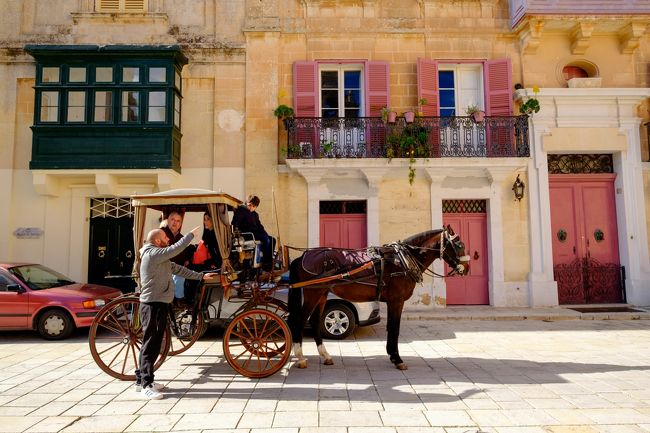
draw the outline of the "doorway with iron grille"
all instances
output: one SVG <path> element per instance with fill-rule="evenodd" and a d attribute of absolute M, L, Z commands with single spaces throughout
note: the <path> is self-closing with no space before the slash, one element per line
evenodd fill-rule
<path fill-rule="evenodd" d="M 551 213 L 551 228 L 554 278 L 558 286 L 558 299 L 560 304 L 616 303 L 625 301 L 624 286 L 624 269 L 620 266 L 614 182 L 616 178 L 611 154 L 582 155 L 578 154 L 548 155 L 549 190 Z"/>
<path fill-rule="evenodd" d="M 117 288 L 126 293 L 134 291 L 135 285 L 131 275 L 135 254 L 133 240 L 133 211 L 128 198 L 90 198 L 90 236 L 88 282 Z"/>

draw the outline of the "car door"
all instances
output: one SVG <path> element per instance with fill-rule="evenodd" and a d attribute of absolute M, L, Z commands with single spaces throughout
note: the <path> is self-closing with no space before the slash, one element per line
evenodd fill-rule
<path fill-rule="evenodd" d="M 18 293 L 15 286 L 22 287 L 14 277 L 4 270 L 0 270 L 0 328 L 29 328 L 29 292 Z"/>

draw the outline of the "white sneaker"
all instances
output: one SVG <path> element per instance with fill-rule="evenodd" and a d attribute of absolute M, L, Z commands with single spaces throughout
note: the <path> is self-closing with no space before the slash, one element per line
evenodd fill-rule
<path fill-rule="evenodd" d="M 155 382 L 154 381 L 151 385 L 151 388 L 152 386 L 154 390 L 159 392 L 165 389 L 166 387 L 165 385 Z M 141 392 L 142 388 L 142 385 L 137 383 L 136 382 L 135 387 L 136 392 Z"/>
<path fill-rule="evenodd" d="M 159 400 L 164 398 L 163 394 L 157 391 L 151 385 L 144 388 L 142 388 L 141 393 L 145 398 L 153 400 Z"/>

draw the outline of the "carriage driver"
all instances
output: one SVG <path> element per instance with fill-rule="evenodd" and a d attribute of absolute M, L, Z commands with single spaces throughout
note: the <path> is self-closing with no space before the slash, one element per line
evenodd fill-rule
<path fill-rule="evenodd" d="M 263 259 L 263 268 L 267 271 L 272 271 L 272 256 L 274 239 L 269 236 L 261 222 L 258 214 L 256 210 L 260 203 L 260 199 L 254 195 L 249 195 L 245 205 L 238 206 L 234 213 L 231 224 L 241 232 L 250 232 L 254 234 L 255 239 L 261 241 Z"/>
<path fill-rule="evenodd" d="M 193 271 L 175 263 L 171 259 L 188 246 L 200 228 L 196 227 L 189 233 L 170 246 L 170 240 L 162 229 L 155 229 L 149 232 L 145 244 L 140 250 L 141 259 L 140 274 L 141 281 L 140 302 L 140 319 L 142 324 L 143 336 L 139 359 L 140 369 L 135 371 L 136 377 L 136 388 L 145 398 L 158 400 L 164 397 L 160 392 L 165 386 L 154 382 L 154 365 L 160 351 L 165 330 L 167 326 L 170 306 L 174 298 L 175 285 L 172 279 L 172 275 L 178 275 L 188 279 L 200 280 L 216 277 L 218 273 L 208 273 L 204 274 Z"/>

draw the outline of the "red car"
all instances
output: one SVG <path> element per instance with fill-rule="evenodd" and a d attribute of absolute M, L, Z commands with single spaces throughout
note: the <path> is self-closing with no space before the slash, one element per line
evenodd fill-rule
<path fill-rule="evenodd" d="M 42 265 L 36 264 L 0 264 L 0 330 L 37 330 L 42 337 L 51 340 L 68 338 L 76 328 L 90 326 L 94 317 L 103 305 L 122 294 L 119 290 L 109 287 L 91 284 L 76 283 L 67 277 Z"/>

